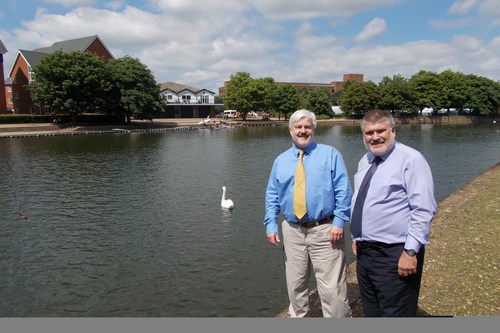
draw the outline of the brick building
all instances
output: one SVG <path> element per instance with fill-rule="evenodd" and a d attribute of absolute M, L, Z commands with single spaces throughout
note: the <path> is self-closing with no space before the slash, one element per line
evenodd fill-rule
<path fill-rule="evenodd" d="M 334 92 L 342 89 L 345 83 L 349 80 L 354 80 L 358 82 L 363 82 L 363 74 L 345 74 L 343 77 L 343 81 L 337 81 L 329 83 L 307 83 L 285 82 L 275 82 L 279 85 L 283 85 L 290 84 L 297 89 L 301 89 L 301 88 L 305 87 L 311 90 L 317 87 L 322 87 L 326 88 L 333 94 Z M 224 96 L 226 87 L 230 81 L 225 81 L 224 86 L 219 88 L 219 95 L 220 97 Z"/>
<path fill-rule="evenodd" d="M 105 61 L 114 58 L 105 45 L 97 35 L 74 39 L 57 42 L 51 46 L 42 48 L 35 49 L 31 51 L 25 50 L 18 50 L 17 54 L 12 65 L 7 77 L 4 82 L 5 86 L 2 90 L 5 95 L 7 110 L 12 110 L 3 113 L 28 114 L 53 114 L 52 108 L 41 108 L 33 104 L 33 95 L 23 87 L 33 81 L 33 69 L 41 60 L 44 55 L 60 50 L 66 54 L 72 51 L 91 52 L 101 56 Z"/>

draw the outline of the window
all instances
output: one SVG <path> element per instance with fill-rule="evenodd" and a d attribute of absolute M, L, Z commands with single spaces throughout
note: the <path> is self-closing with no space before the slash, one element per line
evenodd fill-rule
<path fill-rule="evenodd" d="M 10 86 L 7 87 L 7 92 L 12 92 L 12 87 Z"/>
<path fill-rule="evenodd" d="M 8 98 L 8 104 L 13 104 L 13 98 Z"/>
<path fill-rule="evenodd" d="M 13 93 L 14 99 L 19 99 L 19 93 L 18 92 L 15 92 Z"/>
<path fill-rule="evenodd" d="M 29 107 L 29 113 L 32 114 L 36 114 L 36 107 Z"/>
<path fill-rule="evenodd" d="M 35 81 L 35 77 L 34 72 L 33 72 L 31 67 L 28 68 L 29 83 L 34 83 Z"/>
<path fill-rule="evenodd" d="M 33 99 L 34 97 L 34 95 L 32 91 L 30 91 L 30 98 Z"/>
<path fill-rule="evenodd" d="M 17 78 L 15 75 L 13 78 L 13 83 L 16 84 L 17 84 Z"/>
<path fill-rule="evenodd" d="M 54 114 L 53 108 L 49 107 L 45 107 L 45 114 Z"/>
<path fill-rule="evenodd" d="M 173 99 L 173 95 L 169 94 L 167 96 L 168 101 L 169 100 Z"/>

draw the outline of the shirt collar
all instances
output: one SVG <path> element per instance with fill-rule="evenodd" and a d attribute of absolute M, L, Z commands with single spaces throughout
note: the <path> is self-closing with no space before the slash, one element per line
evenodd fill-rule
<path fill-rule="evenodd" d="M 310 154 L 312 150 L 313 150 L 316 148 L 317 144 L 313 141 L 310 145 L 305 148 L 304 147 L 305 153 L 306 154 Z M 297 147 L 294 143 L 292 148 L 294 155 L 298 157 L 300 152 L 301 148 Z"/>
<path fill-rule="evenodd" d="M 398 145 L 397 140 L 394 145 L 389 152 L 388 151 L 385 155 L 381 156 L 381 162 L 383 162 L 389 157 L 396 147 L 397 143 Z M 376 155 L 375 155 L 370 152 L 368 154 L 368 159 L 370 164 L 374 163 L 373 162 L 376 157 Z"/>

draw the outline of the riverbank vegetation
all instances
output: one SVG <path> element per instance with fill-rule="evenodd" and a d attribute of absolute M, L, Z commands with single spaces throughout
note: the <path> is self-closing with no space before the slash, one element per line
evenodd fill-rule
<path fill-rule="evenodd" d="M 332 95 L 327 88 L 319 87 L 310 90 L 306 88 L 296 89 L 290 84 L 277 84 L 274 79 L 270 77 L 254 79 L 247 72 L 239 72 L 231 76 L 224 98 L 224 107 L 242 112 L 244 120 L 248 111 L 260 110 L 273 112 L 274 116 L 283 115 L 286 119 L 293 111 L 303 108 L 309 109 L 318 116 L 325 115 L 331 117 L 335 116 L 331 105 L 338 105 L 343 112 L 342 116 L 359 118 L 365 113 L 373 109 L 382 109 L 401 114 L 420 114 L 423 109 L 428 108 L 445 113 L 454 112 L 458 114 L 487 115 L 498 114 L 500 106 L 500 83 L 484 77 L 446 70 L 438 74 L 434 72 L 422 70 L 408 79 L 398 74 L 391 78 L 386 76 L 377 84 L 372 81 L 360 82 L 350 80 L 345 83 L 343 88 Z"/>

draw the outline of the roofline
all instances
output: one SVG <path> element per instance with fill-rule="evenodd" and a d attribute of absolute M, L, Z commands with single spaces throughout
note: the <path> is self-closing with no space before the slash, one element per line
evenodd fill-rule
<path fill-rule="evenodd" d="M 102 41 L 98 35 L 95 35 L 94 39 L 92 41 L 87 47 L 86 49 L 88 49 L 88 48 L 92 42 L 96 39 L 98 39 L 102 45 L 103 45 L 106 50 L 110 55 L 112 59 L 116 59 L 115 58 L 108 48 L 107 48 L 106 44 Z"/>

